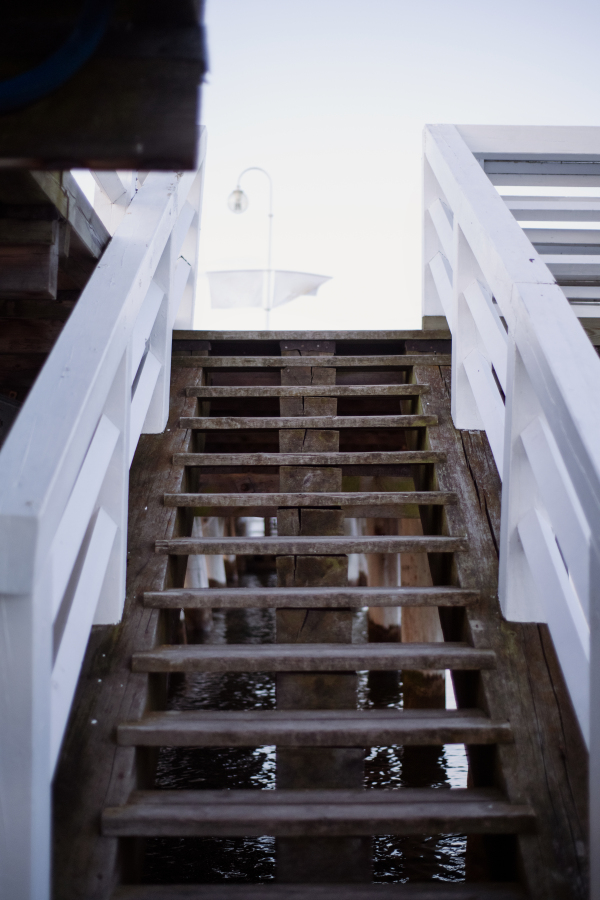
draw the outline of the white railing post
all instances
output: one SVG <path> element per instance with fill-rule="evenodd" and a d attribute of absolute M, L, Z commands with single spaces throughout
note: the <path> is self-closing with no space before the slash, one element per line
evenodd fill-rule
<path fill-rule="evenodd" d="M 50 868 L 50 706 L 51 643 L 52 626 L 51 609 L 45 590 L 38 588 L 25 595 L 0 595 L 0 897 L 18 900 L 48 900 L 50 893 L 49 874 Z"/>
<path fill-rule="evenodd" d="M 600 555 L 599 536 L 595 534 L 590 553 L 590 700 L 589 789 L 590 810 L 589 817 L 590 875 L 590 900 L 600 900 L 600 854 L 598 850 L 600 843 Z"/>
<path fill-rule="evenodd" d="M 428 328 L 441 326 L 448 315 L 448 309 L 444 307 L 440 294 L 435 282 L 431 265 L 433 260 L 438 257 L 437 263 L 441 279 L 449 274 L 441 258 L 443 251 L 442 245 L 429 211 L 436 201 L 442 200 L 443 194 L 427 160 L 424 154 L 423 159 L 423 214 L 422 221 L 423 231 L 422 235 L 423 257 L 422 311 L 423 327 Z"/>
<path fill-rule="evenodd" d="M 479 268 L 474 262 L 470 249 L 456 219 L 454 224 L 453 285 L 453 311 L 451 328 L 453 337 L 452 344 L 452 389 L 451 404 L 453 421 L 456 427 L 465 430 L 482 430 L 483 423 L 464 364 L 467 357 L 475 350 L 485 352 L 485 348 L 481 339 L 464 295 L 466 288 L 480 275 Z"/>
<path fill-rule="evenodd" d="M 537 489 L 520 435 L 541 412 L 514 338 L 510 337 L 508 348 L 505 420 L 504 465 L 502 473 L 501 536 L 499 570 L 499 595 L 503 613 L 509 621 L 545 621 L 545 616 L 537 588 L 533 579 L 518 532 L 519 523 L 527 513 L 538 505 Z"/>
<path fill-rule="evenodd" d="M 117 527 L 94 617 L 94 624 L 115 624 L 121 620 L 125 595 L 125 584 L 127 553 L 127 535 L 130 441 L 131 384 L 132 380 L 130 345 L 128 345 L 118 369 L 104 408 L 104 414 L 118 429 L 120 433 L 96 504 L 108 514 Z"/>

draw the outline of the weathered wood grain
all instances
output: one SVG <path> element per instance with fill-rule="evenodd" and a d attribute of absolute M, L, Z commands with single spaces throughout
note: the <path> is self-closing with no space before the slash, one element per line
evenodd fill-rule
<path fill-rule="evenodd" d="M 253 494 L 195 493 L 165 494 L 164 499 L 165 506 L 182 507 L 242 507 L 246 504 L 250 504 L 254 507 L 264 506 L 271 507 L 284 506 L 288 507 L 351 506 L 357 508 L 363 504 L 371 506 L 386 505 L 443 505 L 457 502 L 457 494 L 450 492 L 428 491 L 413 492 L 409 491 L 399 492 L 331 492 L 325 497 L 320 493 L 309 493 L 299 494 L 287 493 Z"/>
<path fill-rule="evenodd" d="M 255 398 L 264 397 L 287 398 L 310 397 L 341 397 L 416 396 L 427 392 L 427 386 L 409 384 L 389 385 L 312 385 L 305 385 L 259 386 L 191 387 L 187 389 L 188 396 L 195 396 L 201 398 L 231 398 L 246 397 Z"/>
<path fill-rule="evenodd" d="M 270 745 L 300 747 L 364 747 L 401 744 L 420 745 L 441 745 L 453 743 L 494 744 L 513 740 L 509 723 L 490 721 L 481 710 L 464 711 L 392 710 L 372 710 L 360 712 L 345 710 L 244 711 L 240 712 L 170 710 L 150 713 L 137 722 L 120 723 L 117 733 L 118 743 L 124 746 L 253 746 Z"/>
<path fill-rule="evenodd" d="M 358 452 L 287 453 L 178 453 L 174 458 L 174 464 L 190 466 L 231 466 L 235 465 L 252 466 L 286 466 L 303 465 L 307 466 L 364 465 L 425 464 L 443 461 L 445 457 L 444 453 L 427 450 L 406 450 L 408 451 Z"/>
<path fill-rule="evenodd" d="M 263 538 L 248 538 L 228 537 L 216 539 L 210 538 L 176 538 L 166 541 L 156 541 L 156 552 L 175 555 L 206 554 L 237 554 L 310 555 L 360 553 L 396 553 L 400 552 L 453 553 L 468 550 L 468 544 L 463 537 L 431 536 L 395 536 L 382 535 L 363 537 L 295 537 L 283 536 Z"/>
<path fill-rule="evenodd" d="M 449 330 L 427 330 L 426 334 L 421 330 L 374 331 L 370 330 L 358 331 L 259 331 L 255 332 L 247 331 L 207 331 L 201 330 L 195 331 L 177 330 L 173 332 L 173 340 L 227 341 L 242 341 L 246 342 L 265 341 L 275 342 L 293 340 L 333 340 L 337 342 L 344 341 L 371 340 L 386 341 L 414 339 L 431 340 L 447 339 L 451 336 Z"/>
<path fill-rule="evenodd" d="M 496 660 L 494 652 L 487 649 L 477 649 L 460 642 L 446 642 L 437 644 L 412 644 L 386 643 L 356 645 L 336 643 L 301 644 L 221 645 L 165 645 L 150 650 L 133 653 L 132 668 L 134 672 L 227 672 L 238 671 L 255 672 L 268 671 L 289 672 L 377 670 L 390 671 L 404 669 L 441 669 L 474 670 L 495 668 Z"/>
<path fill-rule="evenodd" d="M 105 809 L 102 819 L 103 834 L 125 836 L 148 835 L 238 835 L 315 836 L 393 834 L 484 833 L 517 833 L 530 831 L 533 826 L 533 817 L 528 805 L 506 803 L 499 792 L 463 789 L 442 791 L 424 788 L 390 791 L 226 791 L 138 791 L 131 796 L 127 805 Z"/>
<path fill-rule="evenodd" d="M 179 427 L 206 430 L 228 430 L 241 429 L 330 428 L 335 429 L 352 428 L 412 428 L 436 425 L 436 417 L 411 415 L 385 416 L 283 416 L 277 417 L 185 417 L 180 419 Z"/>
<path fill-rule="evenodd" d="M 444 353 L 437 356 L 394 355 L 384 356 L 334 356 L 328 357 L 284 356 L 238 356 L 226 357 L 210 356 L 206 362 L 207 370 L 222 368 L 246 369 L 255 368 L 313 367 L 346 368 L 374 367 L 385 368 L 409 368 L 417 364 L 434 365 L 451 365 L 451 358 Z M 193 367 L 196 363 L 193 357 L 178 357 L 172 361 L 179 367 Z"/>
<path fill-rule="evenodd" d="M 219 608 L 228 609 L 251 608 L 347 608 L 360 609 L 366 606 L 463 606 L 477 602 L 479 595 L 477 591 L 467 591 L 453 587 L 414 588 L 400 587 L 396 588 L 388 587 L 377 588 L 365 587 L 328 587 L 321 586 L 312 588 L 288 587 L 283 591 L 279 588 L 239 588 L 173 589 L 157 592 L 145 592 L 144 597 L 145 605 L 156 608 Z"/>

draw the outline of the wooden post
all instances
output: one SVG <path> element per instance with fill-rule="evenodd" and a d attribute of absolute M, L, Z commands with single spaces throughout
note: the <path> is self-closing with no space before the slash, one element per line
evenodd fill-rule
<path fill-rule="evenodd" d="M 357 837 L 327 838 L 302 837 L 277 839 L 277 881 L 307 883 L 371 881 L 370 839 Z M 304 748 L 277 750 L 277 787 L 286 789 L 363 788 L 365 752 L 361 749 L 335 749 Z M 356 674 L 282 673 L 277 676 L 277 709 L 354 709 L 357 701 L 357 678 Z M 350 610 L 310 610 L 280 609 L 276 614 L 277 642 L 330 642 L 350 643 L 352 638 L 352 615 Z M 278 584 L 282 586 L 347 586 L 348 561 L 346 556 L 277 557 Z M 279 508 L 278 513 L 278 535 L 340 535 L 344 534 L 342 510 L 336 509 L 305 509 Z M 310 480 L 310 491 L 341 491 L 341 468 L 280 467 L 280 492 L 296 492 Z M 280 452 L 300 452 L 339 450 L 339 431 L 280 430 Z M 336 414 L 337 401 L 332 398 L 296 398 L 280 400 L 280 414 L 288 416 Z M 285 367 L 281 372 L 281 384 L 335 384 L 335 368 Z M 335 352 L 334 342 L 281 342 L 282 355 L 329 355 Z"/>

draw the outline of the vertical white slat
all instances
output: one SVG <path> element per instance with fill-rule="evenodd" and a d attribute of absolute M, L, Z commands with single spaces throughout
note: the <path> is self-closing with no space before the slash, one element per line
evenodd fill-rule
<path fill-rule="evenodd" d="M 514 340 L 509 340 L 505 413 L 505 434 L 501 515 L 501 533 L 499 571 L 499 597 L 503 614 L 510 621 L 545 622 L 545 612 L 524 554 L 522 543 L 518 533 L 518 523 L 533 509 L 541 506 L 536 483 L 521 438 L 523 431 L 540 416 L 540 408 L 523 362 Z"/>
<path fill-rule="evenodd" d="M 438 197 L 429 208 L 428 213 L 434 225 L 443 252 L 446 257 L 451 259 L 453 254 L 453 216 L 451 211 L 445 203 Z"/>
<path fill-rule="evenodd" d="M 100 420 L 55 536 L 50 553 L 50 585 L 53 619 L 59 607 L 93 511 L 112 456 L 119 437 L 119 430 L 104 414 Z"/>
<path fill-rule="evenodd" d="M 104 409 L 104 414 L 119 429 L 119 437 L 98 497 L 98 506 L 104 509 L 117 528 L 94 616 L 94 624 L 117 624 L 121 619 L 125 596 L 129 476 L 130 455 L 129 447 L 131 401 L 131 369 L 130 346 L 123 355 Z"/>
<path fill-rule="evenodd" d="M 131 404 L 129 448 L 128 460 L 130 466 L 133 458 L 142 429 L 153 395 L 162 366 L 151 351 L 147 353 Z"/>
<path fill-rule="evenodd" d="M 563 461 L 550 431 L 541 417 L 532 422 L 520 435 L 541 497 L 560 546 L 561 551 L 585 614 L 589 617 L 589 605 L 590 529 Z"/>
<path fill-rule="evenodd" d="M 145 299 L 135 324 L 131 340 L 131 370 L 134 380 L 145 353 L 149 348 L 150 340 L 160 308 L 164 298 L 164 293 L 153 280 L 150 285 Z"/>
<path fill-rule="evenodd" d="M 467 430 L 482 430 L 484 426 L 480 411 L 464 366 L 464 361 L 473 351 L 477 350 L 486 355 L 486 350 L 464 295 L 464 290 L 480 277 L 480 271 L 456 218 L 454 229 L 455 242 L 454 259 L 455 263 L 453 285 L 453 312 L 449 321 L 453 337 L 452 345 L 451 394 L 451 411 L 455 427 Z"/>
<path fill-rule="evenodd" d="M 441 314 L 445 316 L 449 324 L 453 315 L 452 282 L 453 276 L 452 269 L 448 261 L 440 251 L 428 264 L 428 269 L 440 304 Z"/>
<path fill-rule="evenodd" d="M 430 266 L 431 261 L 442 248 L 431 217 L 427 212 L 431 205 L 438 199 L 443 199 L 442 191 L 433 173 L 426 154 L 423 154 L 423 174 L 422 185 L 423 189 L 422 204 L 423 213 L 422 220 L 423 285 L 422 304 L 422 314 L 425 328 L 428 319 L 445 317 L 446 314 L 434 282 Z"/>
<path fill-rule="evenodd" d="M 488 289 L 477 280 L 466 287 L 463 293 L 479 333 L 503 390 L 506 390 L 507 334 L 503 326 L 495 304 Z"/>
<path fill-rule="evenodd" d="M 589 627 L 578 599 L 570 583 L 550 526 L 537 510 L 531 509 L 519 523 L 518 530 L 540 599 L 544 607 L 549 629 L 585 741 L 589 746 L 589 681 L 587 676 L 590 653 L 590 636 Z"/>
<path fill-rule="evenodd" d="M 82 549 L 80 566 L 76 567 L 72 575 L 73 585 L 69 613 L 52 670 L 51 695 L 50 763 L 51 771 L 55 768 L 86 648 L 93 620 L 117 530 L 117 526 L 104 510 L 100 509 L 91 527 L 91 534 Z"/>
<path fill-rule="evenodd" d="M 475 349 L 463 361 L 464 368 L 471 387 L 484 428 L 487 434 L 491 449 L 499 472 L 503 472 L 505 409 L 488 361 L 479 350 Z"/>

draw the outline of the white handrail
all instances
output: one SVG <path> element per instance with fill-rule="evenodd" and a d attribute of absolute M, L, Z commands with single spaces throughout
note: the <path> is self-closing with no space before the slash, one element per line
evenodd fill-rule
<path fill-rule="evenodd" d="M 510 620 L 547 622 L 590 756 L 591 847 L 600 840 L 600 452 L 600 361 L 566 297 L 592 302 L 596 296 L 584 282 L 597 275 L 598 260 L 586 247 L 586 222 L 599 220 L 597 199 L 566 196 L 568 187 L 600 184 L 600 128 L 514 128 L 442 125 L 424 129 L 424 318 L 445 316 L 452 333 L 452 415 L 456 428 L 485 429 L 503 482 L 499 590 L 503 613 Z M 502 198 L 493 184 L 561 188 L 561 197 Z M 526 234 L 517 221 L 578 223 L 580 231 L 530 230 Z M 592 853 L 592 898 L 600 899 L 600 860 Z M 452 252 L 448 251 L 447 220 L 453 223 Z M 440 258 L 444 259 L 448 285 L 440 277 Z M 564 246 L 550 255 L 551 244 Z"/>
<path fill-rule="evenodd" d="M 97 180 L 113 194 L 109 201 L 120 205 L 120 223 L 46 362 L 0 452 L 0 770 L 0 896 L 45 900 L 50 890 L 50 785 L 92 624 L 115 624 L 121 617 L 125 592 L 128 471 L 140 434 L 162 432 L 168 417 L 172 330 L 192 327 L 205 141 L 203 135 L 198 171 L 185 173 L 151 173 L 143 180 L 131 176 L 136 188 L 127 194 L 117 173 L 105 173 Z"/>

